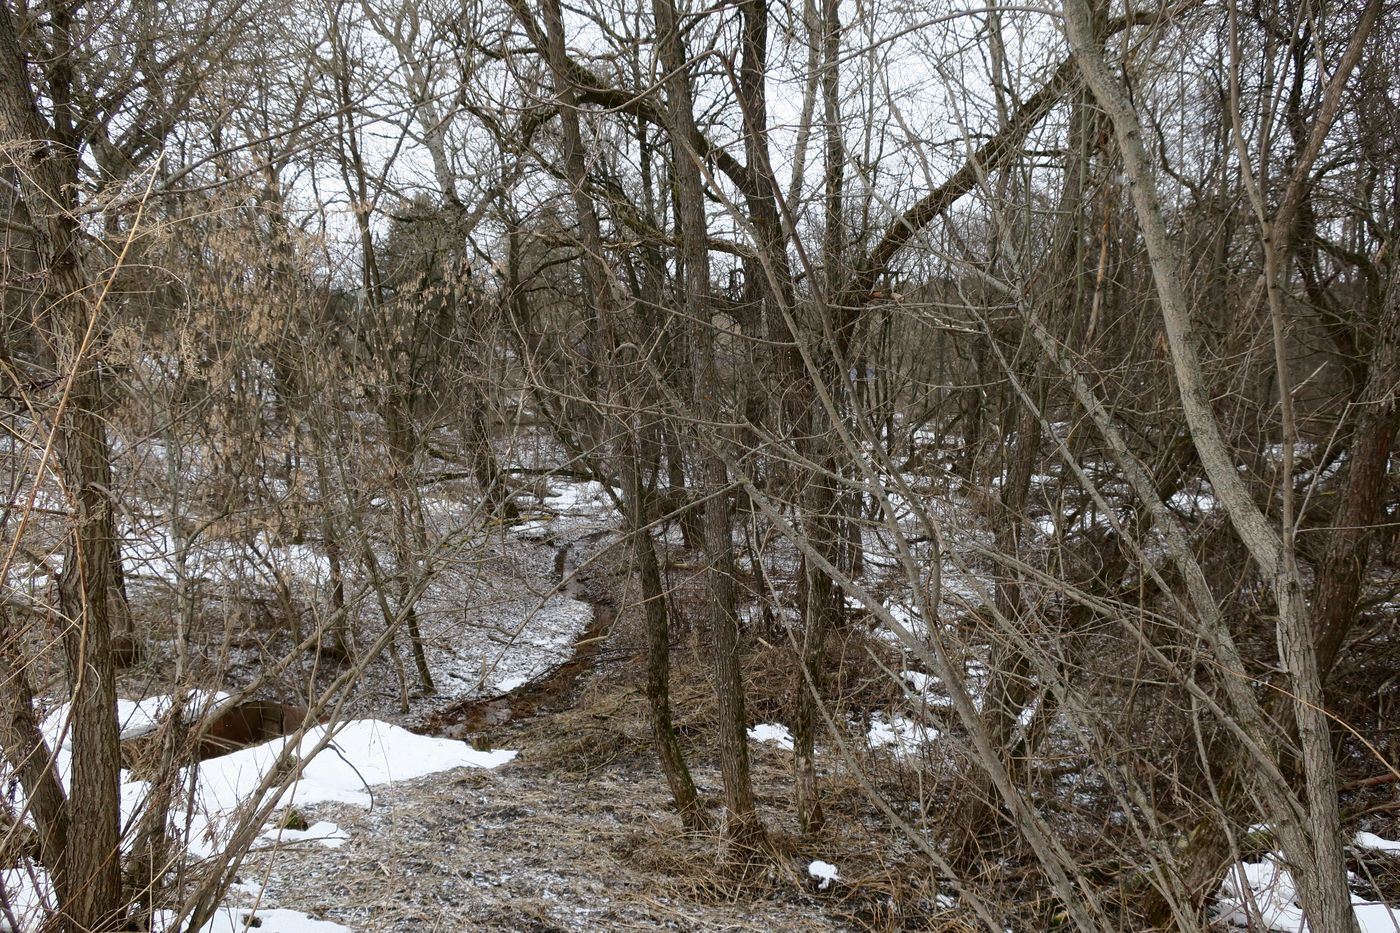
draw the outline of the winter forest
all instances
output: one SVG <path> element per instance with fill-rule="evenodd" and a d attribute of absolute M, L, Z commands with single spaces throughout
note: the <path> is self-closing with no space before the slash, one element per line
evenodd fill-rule
<path fill-rule="evenodd" d="M 1400 407 L 1400 4 L 1390 0 L 401 0 L 0 0 L 0 930 L 16 933 L 370 933 L 374 931 L 1118 931 L 1400 933 Z"/>

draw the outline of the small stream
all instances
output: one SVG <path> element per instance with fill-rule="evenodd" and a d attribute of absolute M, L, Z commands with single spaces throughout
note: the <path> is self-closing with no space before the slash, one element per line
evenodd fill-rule
<path fill-rule="evenodd" d="M 588 604 L 592 610 L 590 622 L 574 641 L 574 650 L 569 659 L 505 693 L 494 696 L 466 698 L 430 714 L 414 731 L 464 740 L 514 721 L 533 717 L 542 713 L 562 711 L 573 705 L 577 685 L 582 676 L 591 669 L 615 619 L 613 607 L 590 597 L 575 574 L 576 551 L 580 545 L 591 542 L 610 532 L 606 530 L 591 533 L 566 544 L 556 546 L 553 569 L 556 584 L 560 593 Z"/>

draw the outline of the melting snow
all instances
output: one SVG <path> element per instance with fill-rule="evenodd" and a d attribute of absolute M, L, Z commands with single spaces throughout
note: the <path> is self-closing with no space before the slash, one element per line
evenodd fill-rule
<path fill-rule="evenodd" d="M 328 821 L 320 821 L 303 830 L 284 828 L 266 831 L 259 837 L 259 841 L 275 845 L 309 841 L 318 843 L 328 848 L 340 848 L 349 838 L 348 834 L 335 823 Z"/>
<path fill-rule="evenodd" d="M 808 867 L 808 875 L 819 881 L 818 890 L 825 890 L 834 882 L 838 881 L 840 876 L 836 866 L 823 860 L 813 860 Z"/>
<path fill-rule="evenodd" d="M 1219 918 L 1234 926 L 1252 929 L 1265 929 L 1279 933 L 1318 933 L 1307 921 L 1297 902 L 1297 892 L 1291 873 L 1272 855 L 1261 862 L 1236 864 L 1222 884 L 1217 909 Z M 1368 901 L 1353 894 L 1351 899 L 1360 933 L 1396 933 L 1400 928 L 1400 914 L 1385 904 Z"/>
<path fill-rule="evenodd" d="M 761 723 L 748 729 L 748 736 L 751 741 L 771 742 L 786 750 L 791 750 L 794 746 L 793 739 L 788 727 L 778 723 Z"/>

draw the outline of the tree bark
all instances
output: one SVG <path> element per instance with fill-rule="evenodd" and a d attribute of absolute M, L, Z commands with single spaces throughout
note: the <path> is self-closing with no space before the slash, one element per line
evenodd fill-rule
<path fill-rule="evenodd" d="M 749 773 L 747 724 L 738 632 L 729 477 L 723 454 L 714 447 L 723 441 L 715 437 L 700 454 L 706 496 L 703 517 L 713 661 L 719 712 L 719 743 L 726 812 L 724 836 L 728 857 L 745 864 L 766 848 L 766 832 L 757 811 Z M 652 0 L 663 65 L 669 70 L 666 82 L 667 128 L 671 139 L 677 196 L 680 255 L 685 311 L 695 328 L 692 340 L 693 402 L 702 429 L 719 434 L 722 413 L 715 359 L 703 189 L 696 150 L 692 95 L 676 10 L 671 0 Z"/>
<path fill-rule="evenodd" d="M 1089 6 L 1084 0 L 1064 0 L 1064 27 L 1080 70 L 1113 125 L 1149 257 L 1181 401 L 1192 439 L 1215 493 L 1263 577 L 1271 583 L 1279 616 L 1278 631 L 1281 658 L 1289 673 L 1302 752 L 1304 799 L 1297 826 L 1280 814 L 1285 824 L 1275 827 L 1292 866 L 1312 926 L 1341 933 L 1357 929 L 1346 878 L 1328 722 L 1321 704 L 1320 678 L 1311 627 L 1293 554 L 1250 496 L 1233 463 L 1206 393 L 1185 292 L 1181 283 L 1178 247 L 1168 234 L 1159 195 L 1145 147 L 1142 125 L 1120 78 L 1110 70 L 1098 43 Z"/>
<path fill-rule="evenodd" d="M 84 827 L 81 843 L 62 847 L 63 864 L 47 866 L 54 875 L 62 922 L 71 930 L 99 931 L 113 928 L 121 914 L 119 837 L 119 755 L 111 636 L 116 546 L 112 518 L 110 452 L 101 410 L 104 393 L 100 369 L 85 359 L 100 307 L 93 304 L 80 258 L 74 187 L 77 181 L 76 149 L 55 142 L 38 111 L 8 4 L 0 4 L 0 142 L 7 144 L 30 189 L 29 215 L 45 220 L 37 231 L 45 276 L 42 299 L 61 367 L 70 367 L 56 414 L 60 468 L 74 515 L 59 584 L 71 705 L 72 781 L 67 806 L 68 825 Z M 71 64 L 60 52 L 53 65 L 61 80 L 71 80 Z M 71 122 L 63 100 L 54 100 L 55 112 L 66 127 Z M 52 23 L 55 35 L 66 41 L 67 18 Z"/>

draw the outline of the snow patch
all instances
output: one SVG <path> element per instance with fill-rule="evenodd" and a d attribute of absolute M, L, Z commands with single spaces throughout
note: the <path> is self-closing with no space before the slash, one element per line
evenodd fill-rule
<path fill-rule="evenodd" d="M 315 842 L 327 848 L 339 848 L 349 839 L 349 835 L 336 824 L 329 821 L 318 821 L 304 830 L 281 828 L 268 831 L 259 836 L 259 841 L 273 845 L 282 845 L 300 842 Z"/>
<path fill-rule="evenodd" d="M 460 741 L 416 735 L 397 726 L 374 720 L 350 721 L 334 731 L 330 745 L 301 767 L 300 776 L 285 791 L 279 803 L 305 806 L 322 802 L 336 802 L 369 806 L 371 802 L 369 787 L 411 779 L 459 767 L 495 768 L 514 759 L 516 751 L 481 752 Z M 211 817 L 231 814 L 248 798 L 276 765 L 290 739 L 281 738 L 202 763 L 194 797 L 197 809 Z M 308 730 L 293 754 L 302 759 L 320 742 L 330 727 L 323 726 Z"/>
<path fill-rule="evenodd" d="M 1355 837 L 1353 843 L 1355 847 L 1394 854 L 1400 854 L 1400 842 L 1392 841 L 1368 832 L 1358 832 Z"/>
<path fill-rule="evenodd" d="M 825 890 L 833 883 L 839 880 L 839 872 L 836 866 L 823 860 L 813 860 L 808 867 L 808 875 L 819 881 L 818 890 Z"/>
<path fill-rule="evenodd" d="M 223 907 L 218 910 L 210 921 L 201 928 L 200 933 L 245 933 L 254 928 L 261 933 L 350 933 L 350 927 L 329 921 L 316 920 L 301 912 L 285 909 L 261 909 L 257 910 Z M 173 919 L 168 917 L 166 923 Z"/>
<path fill-rule="evenodd" d="M 546 506 L 557 513 L 571 515 L 593 515 L 601 512 L 605 513 L 612 509 L 612 500 L 602 484 L 592 481 L 571 483 L 560 483 L 558 491 L 546 496 L 544 500 Z M 615 494 L 621 497 L 621 490 L 614 490 Z"/>
<path fill-rule="evenodd" d="M 921 747 L 937 740 L 942 735 L 939 731 L 914 720 L 895 715 L 888 718 L 881 714 L 877 713 L 871 716 L 867 739 L 872 749 L 890 748 L 897 757 L 907 756 L 917 753 Z"/>
<path fill-rule="evenodd" d="M 283 753 L 293 740 L 286 736 L 196 765 L 179 780 L 185 786 L 194 783 L 190 812 L 174 812 L 174 824 L 189 826 L 188 850 L 195 858 L 209 858 L 227 847 L 241 812 L 279 763 L 299 770 L 296 778 L 280 796 L 277 804 L 305 806 L 321 802 L 339 802 L 369 807 L 372 787 L 461 767 L 495 768 L 515 758 L 514 750 L 478 751 L 463 742 L 416 735 L 391 724 L 373 720 L 357 720 L 338 727 L 320 726 L 308 731 L 284 762 Z M 41 928 L 54 898 L 51 882 L 40 868 L 0 870 L 0 880 L 22 932 Z M 294 911 L 258 911 L 263 933 L 342 933 L 347 927 L 313 919 Z M 281 842 L 312 840 L 335 848 L 349 837 L 333 823 L 320 822 L 303 831 L 285 829 L 264 834 L 262 838 Z M 66 710 L 61 708 L 44 719 L 45 736 L 56 743 L 60 777 L 67 781 L 71 756 L 66 727 Z M 132 826 L 149 796 L 148 782 L 131 780 L 125 770 L 120 788 L 123 825 Z M 142 701 L 126 701 L 124 728 L 140 728 L 170 705 L 170 697 L 155 697 Z M 243 933 L 245 911 L 222 911 L 200 933 Z M 329 731 L 331 741 L 312 757 L 311 752 Z M 202 703 L 218 702 L 219 693 L 204 694 Z M 12 929 L 0 918 L 0 933 Z"/>
<path fill-rule="evenodd" d="M 789 728 L 779 723 L 760 723 L 748 729 L 748 738 L 753 741 L 776 743 L 781 749 L 790 750 L 795 746 Z"/>
<path fill-rule="evenodd" d="M 1236 864 L 1222 883 L 1217 908 L 1218 918 L 1233 926 L 1250 929 L 1264 929 L 1281 933 L 1319 933 L 1306 919 L 1298 903 L 1298 895 L 1293 878 L 1277 857 L 1271 854 L 1261 862 Z M 1353 894 L 1351 901 L 1361 933 L 1396 933 L 1400 928 L 1400 914 L 1386 904 L 1368 901 Z"/>

